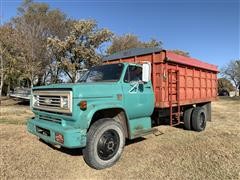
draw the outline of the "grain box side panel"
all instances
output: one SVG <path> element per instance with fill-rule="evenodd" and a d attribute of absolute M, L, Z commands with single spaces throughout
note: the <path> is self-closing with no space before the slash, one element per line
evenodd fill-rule
<path fill-rule="evenodd" d="M 170 69 L 179 71 L 179 91 L 180 105 L 184 105 L 211 101 L 216 98 L 216 83 L 217 77 L 216 72 L 200 69 L 196 67 L 186 66 L 167 62 L 162 64 L 162 67 L 160 67 L 160 81 L 161 96 L 157 95 L 158 91 L 155 92 L 157 101 L 161 108 L 169 107 L 169 91 L 170 87 L 169 85 L 169 81 L 170 75 L 169 77 L 168 70 Z M 172 86 L 172 92 L 176 92 L 177 90 L 176 86 Z M 172 101 L 176 101 L 176 95 L 172 95 Z M 176 76 L 174 75 L 172 80 L 174 81 L 176 80 Z"/>
<path fill-rule="evenodd" d="M 212 79 L 211 77 L 212 85 L 212 91 L 211 96 L 215 98 L 216 98 L 217 94 L 217 74 L 215 73 L 211 73 L 211 75 Z"/>

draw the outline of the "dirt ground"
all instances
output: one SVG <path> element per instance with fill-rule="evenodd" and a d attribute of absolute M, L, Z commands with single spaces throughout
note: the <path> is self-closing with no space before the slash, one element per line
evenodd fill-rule
<path fill-rule="evenodd" d="M 151 135 L 132 141 L 128 141 L 121 158 L 115 166 L 104 170 L 95 170 L 88 167 L 85 163 L 80 149 L 72 150 L 54 148 L 45 144 L 32 135 L 27 133 L 25 124 L 27 117 L 33 116 L 27 105 L 14 105 L 14 103 L 2 103 L 0 109 L 0 179 L 240 179 L 240 99 L 233 99 L 225 98 L 213 103 L 212 112 L 213 117 L 212 122 L 208 122 L 207 129 L 203 132 L 197 132 L 187 131 L 181 128 L 162 126 L 158 128 L 163 134 L 158 136 Z"/>

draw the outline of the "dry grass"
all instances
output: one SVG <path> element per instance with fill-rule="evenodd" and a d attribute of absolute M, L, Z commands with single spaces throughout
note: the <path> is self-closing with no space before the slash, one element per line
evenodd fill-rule
<path fill-rule="evenodd" d="M 98 171 L 90 168 L 85 164 L 80 149 L 74 150 L 56 149 L 43 143 L 33 136 L 26 132 L 26 127 L 22 125 L 14 125 L 0 124 L 0 131 L 1 148 L 0 157 L 0 175 L 1 179 L 89 179 L 240 179 L 240 99 L 230 99 L 226 98 L 213 103 L 213 121 L 209 122 L 206 131 L 199 133 L 190 131 L 186 131 L 180 128 L 176 128 L 167 126 L 160 126 L 159 129 L 163 134 L 159 136 L 150 135 L 130 143 L 125 148 L 124 152 L 119 162 L 114 166 L 105 170 Z M 11 113 L 7 115 L 11 118 Z"/>
<path fill-rule="evenodd" d="M 3 98 L 1 102 L 0 111 L 0 124 L 15 124 L 19 125 L 22 124 L 26 124 L 26 120 L 31 117 L 34 116 L 29 107 L 28 103 L 24 103 L 16 100 L 7 98 Z"/>

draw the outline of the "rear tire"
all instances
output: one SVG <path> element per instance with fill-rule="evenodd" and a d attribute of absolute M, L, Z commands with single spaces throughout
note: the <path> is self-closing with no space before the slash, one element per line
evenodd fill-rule
<path fill-rule="evenodd" d="M 184 113 L 184 118 L 183 116 L 184 120 L 184 126 L 186 130 L 191 130 L 192 129 L 191 124 L 191 119 L 193 108 L 189 108 L 185 110 Z"/>
<path fill-rule="evenodd" d="M 120 123 L 117 122 L 112 119 L 108 118 L 104 118 L 99 120 L 94 123 L 93 123 L 88 132 L 87 137 L 87 144 L 85 148 L 83 150 L 83 156 L 86 163 L 91 167 L 97 169 L 102 169 L 113 166 L 119 159 L 123 151 L 125 143 L 125 137 L 123 129 Z"/>
<path fill-rule="evenodd" d="M 202 131 L 206 128 L 206 124 L 207 118 L 205 109 L 202 107 L 197 107 L 195 108 L 194 109 L 192 115 L 192 126 L 193 130 L 198 131 L 198 132 Z"/>

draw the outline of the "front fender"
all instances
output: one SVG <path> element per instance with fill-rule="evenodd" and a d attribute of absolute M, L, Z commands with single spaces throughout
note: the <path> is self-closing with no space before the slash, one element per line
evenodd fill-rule
<path fill-rule="evenodd" d="M 113 103 L 106 103 L 108 104 L 103 104 L 93 105 L 89 111 L 88 112 L 87 116 L 86 117 L 88 126 L 88 128 L 90 124 L 94 114 L 98 111 L 101 110 L 109 109 L 118 108 L 123 110 L 125 114 L 127 119 L 128 119 L 126 112 L 123 106 L 119 104 Z"/>

